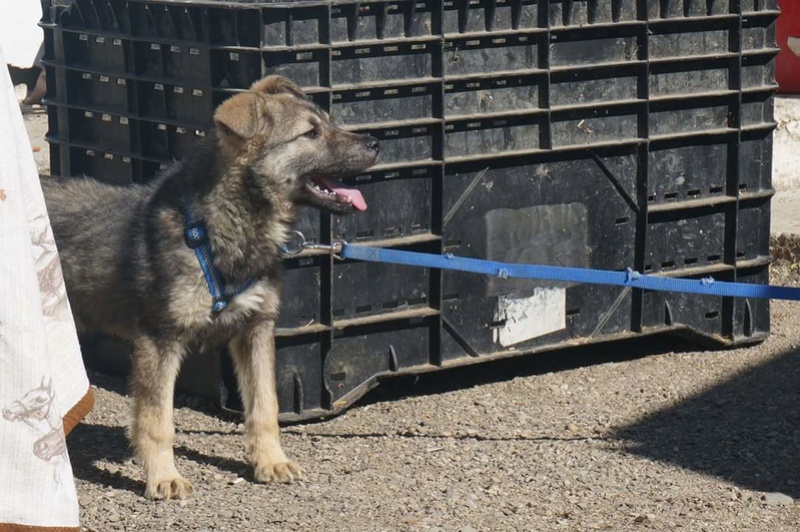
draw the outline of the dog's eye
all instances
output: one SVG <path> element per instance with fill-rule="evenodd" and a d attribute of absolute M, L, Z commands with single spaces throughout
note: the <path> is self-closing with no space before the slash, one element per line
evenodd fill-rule
<path fill-rule="evenodd" d="M 302 135 L 303 137 L 311 139 L 315 139 L 319 137 L 319 132 L 317 128 L 313 128 L 308 131 Z"/>

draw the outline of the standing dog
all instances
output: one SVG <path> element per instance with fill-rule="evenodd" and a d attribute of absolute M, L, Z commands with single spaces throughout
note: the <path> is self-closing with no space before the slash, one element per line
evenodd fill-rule
<path fill-rule="evenodd" d="M 132 446 L 146 473 L 146 497 L 154 499 L 183 498 L 193 490 L 175 467 L 173 453 L 174 428 L 172 418 L 174 385 L 183 357 L 191 351 L 227 344 L 232 355 L 244 406 L 247 448 L 256 481 L 290 482 L 301 477 L 302 469 L 286 457 L 280 445 L 275 372 L 274 330 L 279 308 L 281 250 L 300 205 L 309 205 L 337 215 L 367 209 L 361 194 L 335 180 L 361 173 L 376 162 L 380 145 L 374 137 L 347 132 L 333 125 L 324 112 L 308 101 L 299 87 L 284 77 L 270 76 L 221 104 L 214 113 L 215 133 L 199 144 L 193 156 L 166 169 L 151 185 L 119 188 L 88 179 L 43 180 L 43 188 L 76 323 L 80 332 L 103 333 L 130 342 L 133 347 L 132 393 L 133 397 Z"/>

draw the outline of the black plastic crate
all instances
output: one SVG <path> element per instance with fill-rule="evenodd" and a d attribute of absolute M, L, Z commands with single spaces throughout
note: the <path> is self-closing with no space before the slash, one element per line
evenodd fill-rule
<path fill-rule="evenodd" d="M 661 275 L 768 283 L 774 76 L 776 2 L 772 0 L 485 0 L 266 1 L 74 0 L 69 8 L 53 7 L 44 20 L 52 172 L 61 175 L 87 174 L 120 184 L 145 182 L 172 159 L 189 153 L 197 137 L 209 133 L 213 108 L 267 73 L 291 77 L 341 125 L 382 139 L 380 164 L 350 183 L 359 186 L 372 208 L 344 219 L 306 210 L 296 226 L 310 241 L 328 243 L 335 240 L 504 261 L 637 271 Z M 283 420 L 317 417 L 345 408 L 383 377 L 656 332 L 672 332 L 711 342 L 735 345 L 765 339 L 770 327 L 767 301 L 657 293 L 611 287 L 489 278 L 463 273 L 337 260 L 321 252 L 305 252 L 286 261 L 283 309 L 277 332 L 279 395 Z M 215 352 L 189 359 L 178 386 L 219 401 L 225 409 L 240 409 L 229 359 Z"/>

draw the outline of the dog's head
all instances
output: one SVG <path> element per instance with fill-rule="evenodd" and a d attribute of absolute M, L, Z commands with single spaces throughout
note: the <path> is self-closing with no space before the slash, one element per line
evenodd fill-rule
<path fill-rule="evenodd" d="M 300 87 L 286 78 L 279 76 L 269 76 L 255 83 L 248 92 L 238 94 L 222 103 L 215 112 L 214 121 L 223 150 L 230 162 L 244 167 L 255 176 L 255 184 L 268 198 L 278 194 L 295 203 L 306 204 L 338 215 L 366 210 L 366 202 L 359 191 L 345 186 L 337 180 L 363 172 L 374 164 L 379 154 L 379 141 L 371 136 L 347 132 L 332 124 L 325 112 L 308 100 Z"/>

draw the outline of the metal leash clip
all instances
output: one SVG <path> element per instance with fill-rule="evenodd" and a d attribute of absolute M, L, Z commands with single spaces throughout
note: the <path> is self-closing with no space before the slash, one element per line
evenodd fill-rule
<path fill-rule="evenodd" d="M 315 243 L 307 241 L 303 233 L 297 230 L 291 231 L 295 237 L 291 239 L 289 243 L 282 243 L 281 250 L 285 256 L 290 257 L 296 256 L 305 250 L 321 250 L 329 252 L 336 258 L 341 259 L 339 255 L 342 249 L 343 242 L 339 241 L 331 244 L 325 244 Z M 291 248 L 290 244 L 295 244 Z"/>

